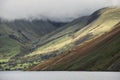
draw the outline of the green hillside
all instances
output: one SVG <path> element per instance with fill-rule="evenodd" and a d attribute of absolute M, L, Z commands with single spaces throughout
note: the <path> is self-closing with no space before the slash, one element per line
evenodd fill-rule
<path fill-rule="evenodd" d="M 90 71 L 92 70 L 97 71 L 95 70 L 100 71 L 108 71 L 106 70 L 115 71 L 119 71 L 120 69 L 119 60 L 120 62 L 120 51 L 119 53 L 120 49 L 120 33 L 119 35 L 120 31 L 120 24 L 118 29 L 117 27 L 118 30 L 114 30 L 114 31 L 110 33 L 100 37 L 101 38 L 97 39 L 98 41 L 99 43 L 98 43 L 94 45 L 91 44 L 90 48 L 84 50 L 87 50 L 82 52 L 81 51 L 83 50 L 79 50 L 82 48 L 77 48 L 76 50 L 72 51 L 74 53 L 69 53 L 68 55 L 63 57 L 63 60 L 62 60 L 58 62 L 54 65 L 52 65 L 52 64 L 56 63 L 54 62 L 50 65 L 44 70 L 66 70 L 70 71 L 69 70 L 77 71 L 81 70 L 80 71 L 88 70 Z M 83 54 L 82 55 L 78 57 L 78 55 L 76 54 Z M 99 40 L 102 38 L 103 40 L 101 41 L 99 42 Z M 73 56 L 69 56 L 70 54 L 74 54 Z M 73 58 L 71 61 L 71 57 L 74 57 L 76 58 Z M 94 41 L 95 44 L 97 41 Z M 76 55 L 77 55 L 76 57 L 75 55 Z M 39 70 L 41 70 L 40 68 Z M 70 57 L 67 57 L 68 56 Z M 67 59 L 69 60 L 66 60 Z"/>
<path fill-rule="evenodd" d="M 19 57 L 24 56 L 24 55 L 29 53 L 36 48 L 37 43 L 41 37 L 55 30 L 61 26 L 58 27 L 56 26 L 52 26 L 54 25 L 48 21 L 36 20 L 31 21 L 27 20 L 23 20 L 7 21 L 2 21 L 1 19 L 0 24 L 0 63 L 9 62 L 11 58 L 12 59 Z"/>
<path fill-rule="evenodd" d="M 53 58 L 41 63 L 38 65 L 32 68 L 31 70 L 107 70 L 108 66 L 105 65 L 107 65 L 107 61 L 110 62 L 111 62 L 114 58 L 115 60 L 118 59 L 119 55 L 120 54 L 117 54 L 119 50 L 119 41 L 120 41 L 118 37 L 119 37 L 119 30 L 113 37 L 113 35 L 108 39 L 103 40 L 103 41 L 99 42 L 99 39 L 95 41 L 94 41 L 93 40 L 98 38 L 103 35 L 109 36 L 112 32 L 108 34 L 107 33 L 111 31 L 117 27 L 120 27 L 118 26 L 114 26 L 117 25 L 120 21 L 120 9 L 118 8 L 105 8 L 100 10 L 99 10 L 91 15 L 89 19 L 88 18 L 88 22 L 90 18 L 91 19 L 94 21 L 90 23 L 85 27 L 80 30 L 75 32 L 74 34 L 75 38 L 68 44 L 73 43 L 74 45 L 76 44 L 80 46 L 80 49 L 75 50 L 74 49 L 66 52 L 68 54 L 63 53 L 63 54 L 54 58 Z M 93 41 L 91 44 L 93 43 L 94 45 L 93 46 L 89 44 L 88 45 L 90 47 L 90 51 L 88 47 L 87 51 L 87 42 L 88 43 L 90 42 Z M 82 46 L 83 46 L 83 48 L 86 43 L 86 48 L 82 50 L 80 50 Z M 112 57 L 113 54 L 115 54 L 113 51 L 117 52 L 116 53 L 116 57 Z M 95 14 L 100 14 L 95 18 L 93 15 Z M 87 54 L 89 55 L 81 56 L 79 55 L 82 54 Z M 100 45 L 98 47 L 94 46 L 96 45 Z M 104 43 L 105 40 L 106 42 L 109 41 L 107 42 L 109 43 Z M 109 50 L 110 49 L 109 46 L 113 49 Z M 95 42 L 97 43 L 95 45 L 94 42 Z M 95 63 L 93 66 L 92 63 Z M 96 67 L 97 65 L 99 68 Z M 103 43 L 105 44 L 101 45 Z M 77 52 L 78 50 L 80 51 L 78 52 Z M 108 57 L 108 58 L 105 57 L 109 56 Z M 110 63 L 108 64 L 111 65 Z M 110 38 L 110 42 L 109 40 Z M 58 45 L 60 45 L 59 43 Z M 46 47 L 45 49 L 47 49 Z M 85 49 L 86 51 L 84 51 Z M 72 50 L 72 54 L 71 52 Z M 111 68 L 110 70 L 112 70 Z M 115 70 L 114 68 L 113 70 Z M 82 51 L 84 52 L 81 52 Z M 94 66 L 95 65 L 95 68 Z M 79 68 L 81 69 L 78 69 Z"/>
<path fill-rule="evenodd" d="M 31 52 L 30 56 L 38 54 L 42 54 L 47 53 L 54 51 L 56 51 L 72 43 L 73 43 L 73 47 L 74 46 L 74 42 L 80 42 L 81 40 L 81 38 L 90 37 L 87 39 L 92 38 L 93 38 L 93 39 L 107 32 L 108 32 L 114 28 L 114 24 L 115 26 L 120 20 L 119 18 L 120 16 L 119 17 L 120 12 L 119 14 L 120 9 L 118 8 L 105 8 L 103 9 L 102 9 L 98 11 L 87 17 L 88 16 L 84 17 L 83 17 L 72 22 L 66 25 L 66 26 L 59 29 L 54 32 L 50 33 L 52 34 L 47 35 L 42 38 L 41 39 L 40 41 L 45 44 L 42 46 L 41 46 L 32 53 Z M 93 20 L 93 22 L 89 23 L 89 20 Z M 95 14 L 98 15 L 95 20 Z M 59 32 L 60 29 L 61 29 L 63 30 Z M 109 17 L 111 18 L 108 18 Z M 65 29 L 62 29 L 63 28 Z"/>
<path fill-rule="evenodd" d="M 104 8 L 99 10 L 88 16 L 84 16 L 77 19 L 67 24 L 65 23 L 55 23 L 48 21 L 48 22 L 36 20 L 34 21 L 19 20 L 12 22 L 5 22 L 0 24 L 0 45 L 1 43 L 0 50 L 0 54 L 1 70 L 24 70 L 28 69 L 33 70 L 112 70 L 119 69 L 114 66 L 119 61 L 118 57 L 120 53 L 116 51 L 118 51 L 120 46 L 118 45 L 120 40 L 119 39 L 119 34 L 118 36 L 119 31 L 115 32 L 116 28 L 119 30 L 118 26 L 119 28 L 120 18 L 120 8 Z M 116 63 L 110 63 L 113 59 Z M 113 55 L 114 50 L 117 54 Z M 104 67 L 109 64 L 109 67 Z M 87 54 L 85 55 L 80 55 L 82 54 Z M 62 26 L 58 26 L 56 25 L 61 25 Z M 94 65 L 90 64 L 94 63 Z"/>

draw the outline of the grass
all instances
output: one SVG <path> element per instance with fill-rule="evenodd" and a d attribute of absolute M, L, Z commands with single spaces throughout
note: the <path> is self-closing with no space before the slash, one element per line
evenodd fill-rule
<path fill-rule="evenodd" d="M 47 53 L 58 50 L 65 46 L 69 43 L 69 39 L 70 41 L 71 39 L 68 35 L 64 35 L 66 36 L 63 36 L 52 41 L 42 46 L 37 49 L 32 53 L 27 56 L 32 56 L 38 54 L 42 54 Z M 66 43 L 67 41 L 68 43 Z"/>
<path fill-rule="evenodd" d="M 48 47 L 49 47 L 60 44 L 61 43 L 69 39 L 68 35 L 64 35 L 66 36 L 63 36 L 50 42 L 45 45 L 44 45 L 37 50 L 40 50 L 44 49 Z"/>
<path fill-rule="evenodd" d="M 9 60 L 9 58 L 5 59 L 0 59 L 0 63 L 3 62 L 8 62 Z"/>
<path fill-rule="evenodd" d="M 12 39 L 11 39 L 6 35 L 1 37 L 0 38 L 0 45 L 2 45 L 0 48 L 0 57 L 2 62 L 2 58 L 4 61 L 4 59 L 8 59 L 14 56 L 19 53 L 20 53 L 20 47 L 19 43 L 18 43 Z"/>
<path fill-rule="evenodd" d="M 27 56 L 32 56 L 38 54 L 50 53 L 50 52 L 62 49 L 64 47 L 65 49 L 65 46 L 71 44 L 73 42 L 74 42 L 71 38 L 71 36 L 69 36 L 79 30 L 85 26 L 87 22 L 87 18 L 85 18 L 81 20 L 78 19 L 74 21 L 67 25 L 65 25 L 65 26 L 60 28 L 55 31 L 51 32 L 53 33 L 48 34 L 43 37 L 42 37 L 40 42 L 43 43 L 47 43 L 45 44 L 42 46 L 41 46 L 32 53 L 29 55 Z"/>

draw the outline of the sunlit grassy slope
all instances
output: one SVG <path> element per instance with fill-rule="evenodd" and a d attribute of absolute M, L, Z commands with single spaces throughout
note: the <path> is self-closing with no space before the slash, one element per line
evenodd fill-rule
<path fill-rule="evenodd" d="M 120 61 L 120 24 L 120 8 L 105 8 L 100 10 L 95 13 L 100 15 L 94 20 L 94 21 L 83 28 L 79 30 L 74 33 L 74 38 L 66 40 L 63 42 L 71 40 L 70 43 L 66 43 L 69 44 L 73 42 L 74 43 L 78 42 L 76 44 L 80 46 L 75 47 L 64 53 L 53 58 L 47 60 L 41 63 L 36 66 L 31 68 L 30 70 L 103 70 L 108 70 L 119 71 L 120 69 L 119 61 Z M 43 51 L 48 49 L 46 48 L 51 46 L 47 46 L 47 47 L 43 49 L 41 50 L 37 49 L 38 53 L 39 52 Z M 61 43 L 58 44 L 60 50 L 61 46 L 59 46 Z M 33 54 L 37 54 L 36 52 L 34 53 L 33 51 Z M 86 36 L 90 38 L 85 38 Z M 53 43 L 52 46 L 55 46 Z M 91 16 L 93 16 L 92 14 Z M 52 50 L 52 47 L 51 48 Z"/>
<path fill-rule="evenodd" d="M 55 35 L 52 36 L 56 38 L 53 38 L 55 39 L 47 43 L 42 46 L 41 46 L 33 52 L 27 56 L 32 56 L 38 54 L 42 54 L 47 53 L 58 50 L 71 43 L 75 42 L 79 40 L 85 36 L 90 35 L 91 39 L 89 40 L 91 40 L 107 32 L 108 32 L 114 28 L 115 28 L 114 25 L 116 25 L 120 20 L 120 9 L 118 8 L 106 8 L 102 9 L 96 12 L 98 13 L 95 14 L 99 14 L 98 18 L 90 24 L 86 26 L 87 22 L 90 19 L 88 18 L 80 22 L 78 22 L 78 23 L 68 27 L 64 30 L 55 34 Z M 85 27 L 81 29 L 80 28 L 81 26 Z M 60 34 L 60 37 L 55 37 L 57 36 L 59 36 Z M 90 15 L 93 16 L 95 15 Z M 52 37 L 51 35 L 50 37 Z"/>
<path fill-rule="evenodd" d="M 87 23 L 88 17 L 87 16 L 79 18 L 68 24 L 58 29 L 47 35 L 46 35 L 40 39 L 40 43 L 38 44 L 41 44 L 39 48 L 37 49 L 32 53 L 26 56 L 32 56 L 38 54 L 42 54 L 47 53 L 58 50 L 62 48 L 66 45 L 70 44 L 73 40 L 73 36 L 75 36 L 73 34 L 77 31 L 84 27 Z"/>
<path fill-rule="evenodd" d="M 120 44 L 119 46 L 120 42 L 120 23 L 114 27 L 118 27 L 109 32 L 91 41 L 87 43 L 83 46 L 79 46 L 75 48 L 69 52 L 62 54 L 54 58 L 48 60 L 32 68 L 31 70 L 50 70 L 55 71 L 53 70 L 57 71 L 56 70 L 58 71 L 65 70 L 81 71 L 86 70 L 92 71 L 90 70 L 104 71 L 102 70 L 108 71 L 106 70 L 115 71 L 119 71 L 120 69 L 120 63 L 119 65 L 120 57 Z"/>

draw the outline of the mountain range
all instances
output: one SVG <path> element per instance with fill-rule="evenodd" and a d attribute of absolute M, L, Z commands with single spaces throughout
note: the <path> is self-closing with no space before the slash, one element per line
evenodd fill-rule
<path fill-rule="evenodd" d="M 120 38 L 120 8 L 116 7 L 107 7 L 99 10 L 90 15 L 80 17 L 70 22 L 56 22 L 48 20 L 44 21 L 45 20 L 31 20 L 33 21 L 25 20 L 3 21 L 1 19 L 0 24 L 0 70 L 19 70 L 40 71 L 71 71 L 119 71 L 120 69 Z"/>

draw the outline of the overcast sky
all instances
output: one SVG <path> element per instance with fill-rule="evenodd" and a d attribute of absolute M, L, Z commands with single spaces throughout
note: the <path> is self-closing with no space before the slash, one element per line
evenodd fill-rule
<path fill-rule="evenodd" d="M 66 21 L 74 19 L 81 16 L 90 14 L 94 11 L 103 7 L 110 6 L 119 6 L 120 4 L 120 0 L 0 0 L 0 17 L 11 20 L 17 19 L 28 18 L 35 18 L 46 19 L 46 18 L 48 19 L 60 21 Z"/>

